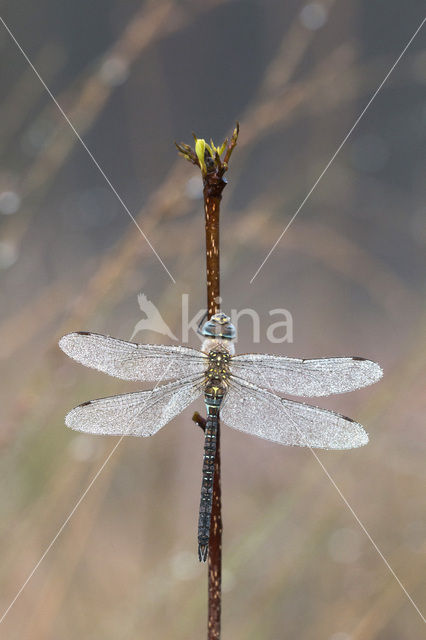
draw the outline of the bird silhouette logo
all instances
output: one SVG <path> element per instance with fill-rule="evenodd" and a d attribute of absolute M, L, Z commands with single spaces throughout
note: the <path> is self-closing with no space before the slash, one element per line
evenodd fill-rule
<path fill-rule="evenodd" d="M 138 332 L 145 330 L 153 331 L 167 336 L 173 340 L 178 341 L 178 338 L 173 333 L 163 319 L 160 313 L 154 304 L 149 300 L 147 299 L 146 294 L 140 293 L 137 298 L 140 309 L 146 316 L 146 318 L 142 319 L 135 325 L 131 339 L 132 341 Z"/>

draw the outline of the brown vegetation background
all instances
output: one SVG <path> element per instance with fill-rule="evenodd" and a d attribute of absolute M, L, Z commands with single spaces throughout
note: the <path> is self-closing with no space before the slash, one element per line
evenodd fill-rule
<path fill-rule="evenodd" d="M 178 337 L 181 332 L 181 293 L 189 293 L 192 313 L 205 306 L 202 204 L 193 167 L 176 157 L 173 140 L 191 141 L 191 132 L 220 141 L 241 121 L 240 147 L 235 151 L 224 197 L 221 232 L 223 309 L 254 307 L 262 319 L 262 341 L 255 349 L 297 356 L 360 355 L 379 361 L 386 372 L 382 382 L 371 388 L 322 402 L 365 423 L 372 442 L 354 452 L 319 452 L 322 461 L 420 609 L 426 606 L 425 559 L 424 310 L 426 83 L 425 32 L 420 33 L 254 282 L 250 279 L 424 16 L 420 2 L 329 0 L 320 3 L 218 0 L 196 1 L 43 0 L 36 3 L 3 1 L 1 14 L 176 280 L 174 285 L 6 31 L 0 24 L 1 103 L 0 108 L 0 368 L 0 509 L 0 605 L 6 610 L 116 443 L 114 438 L 82 436 L 64 428 L 64 414 L 84 400 L 134 388 L 70 362 L 57 347 L 57 339 L 68 330 L 87 329 L 127 339 L 141 316 L 136 294 L 145 293 Z M 196 521 L 201 477 L 202 433 L 190 421 L 191 409 L 151 439 L 123 440 L 0 626 L 0 635 L 8 640 L 135 639 L 194 640 L 204 637 L 206 621 L 206 570 L 196 559 Z M 223 638 L 235 640 L 413 640 L 424 636 L 424 623 L 309 450 L 284 448 L 223 428 L 224 572 Z M 271 309 L 287 308 L 294 318 L 294 343 L 273 346 L 264 339 Z M 239 351 L 252 350 L 249 319 L 240 322 Z M 146 331 L 135 338 L 147 342 L 170 340 Z"/>

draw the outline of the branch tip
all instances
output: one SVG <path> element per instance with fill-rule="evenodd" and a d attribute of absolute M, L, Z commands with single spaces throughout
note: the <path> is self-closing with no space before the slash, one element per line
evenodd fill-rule
<path fill-rule="evenodd" d="M 203 178 L 211 174 L 216 174 L 220 179 L 227 170 L 231 155 L 237 143 L 239 132 L 239 123 L 237 122 L 230 140 L 227 136 L 220 146 L 216 146 L 211 138 L 209 145 L 204 138 L 198 138 L 194 132 L 192 133 L 194 140 L 194 149 L 185 143 L 175 144 L 179 152 L 182 156 L 193 164 L 201 168 Z"/>

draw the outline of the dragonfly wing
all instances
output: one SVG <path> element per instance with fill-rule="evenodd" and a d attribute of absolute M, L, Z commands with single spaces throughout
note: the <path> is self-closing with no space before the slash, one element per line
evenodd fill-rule
<path fill-rule="evenodd" d="M 184 381 L 179 381 L 160 386 L 151 390 L 131 393 L 103 398 L 83 403 L 70 411 L 67 415 L 65 421 L 67 426 L 79 431 L 96 434 L 145 436 L 149 436 L 154 434 L 183 410 L 201 394 L 203 380 L 198 376 Z"/>
<path fill-rule="evenodd" d="M 206 356 L 196 350 L 180 346 L 154 345 L 137 344 L 94 333 L 84 332 L 69 333 L 60 339 L 59 345 L 66 354 L 75 360 L 84 365 L 124 380 L 160 381 L 195 374 L 200 374 L 206 369 Z"/>
<path fill-rule="evenodd" d="M 228 426 L 271 441 L 286 445 L 304 446 L 327 449 L 348 449 L 362 446 L 368 442 L 368 435 L 360 424 L 339 414 L 313 406 L 281 398 L 254 385 L 234 381 L 226 394 L 221 412 L 221 418 Z"/>
<path fill-rule="evenodd" d="M 382 377 L 383 371 L 377 363 L 362 358 L 348 357 L 326 358 L 305 360 L 266 354 L 245 354 L 232 357 L 231 363 L 231 371 L 237 377 L 247 382 L 257 385 L 264 386 L 272 390 L 292 395 L 309 397 L 343 393 L 367 386 L 376 382 Z"/>

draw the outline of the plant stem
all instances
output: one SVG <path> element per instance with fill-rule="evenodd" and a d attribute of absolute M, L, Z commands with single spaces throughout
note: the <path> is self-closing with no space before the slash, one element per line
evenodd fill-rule
<path fill-rule="evenodd" d="M 195 135 L 195 150 L 183 143 L 176 145 L 180 154 L 193 164 L 202 170 L 205 220 L 206 246 L 207 315 L 208 319 L 220 310 L 220 258 L 219 235 L 220 207 L 223 190 L 227 183 L 223 176 L 227 170 L 229 161 L 238 139 L 239 127 L 238 122 L 230 141 L 225 140 L 221 148 L 215 146 L 211 142 L 211 147 L 202 139 L 198 140 Z M 208 640 L 220 640 L 221 621 L 222 540 L 221 487 L 220 432 L 220 421 L 218 421 L 213 486 L 208 562 Z M 192 419 L 204 430 L 207 422 L 196 412 Z"/>
<path fill-rule="evenodd" d="M 220 639 L 221 613 L 222 546 L 221 482 L 220 420 L 217 431 L 211 522 L 208 563 L 208 640 L 216 640 Z M 204 198 L 206 245 L 207 304 L 207 314 L 209 318 L 220 310 L 220 272 L 219 225 L 221 195 L 226 182 L 214 172 L 208 172 L 204 177 Z"/>

